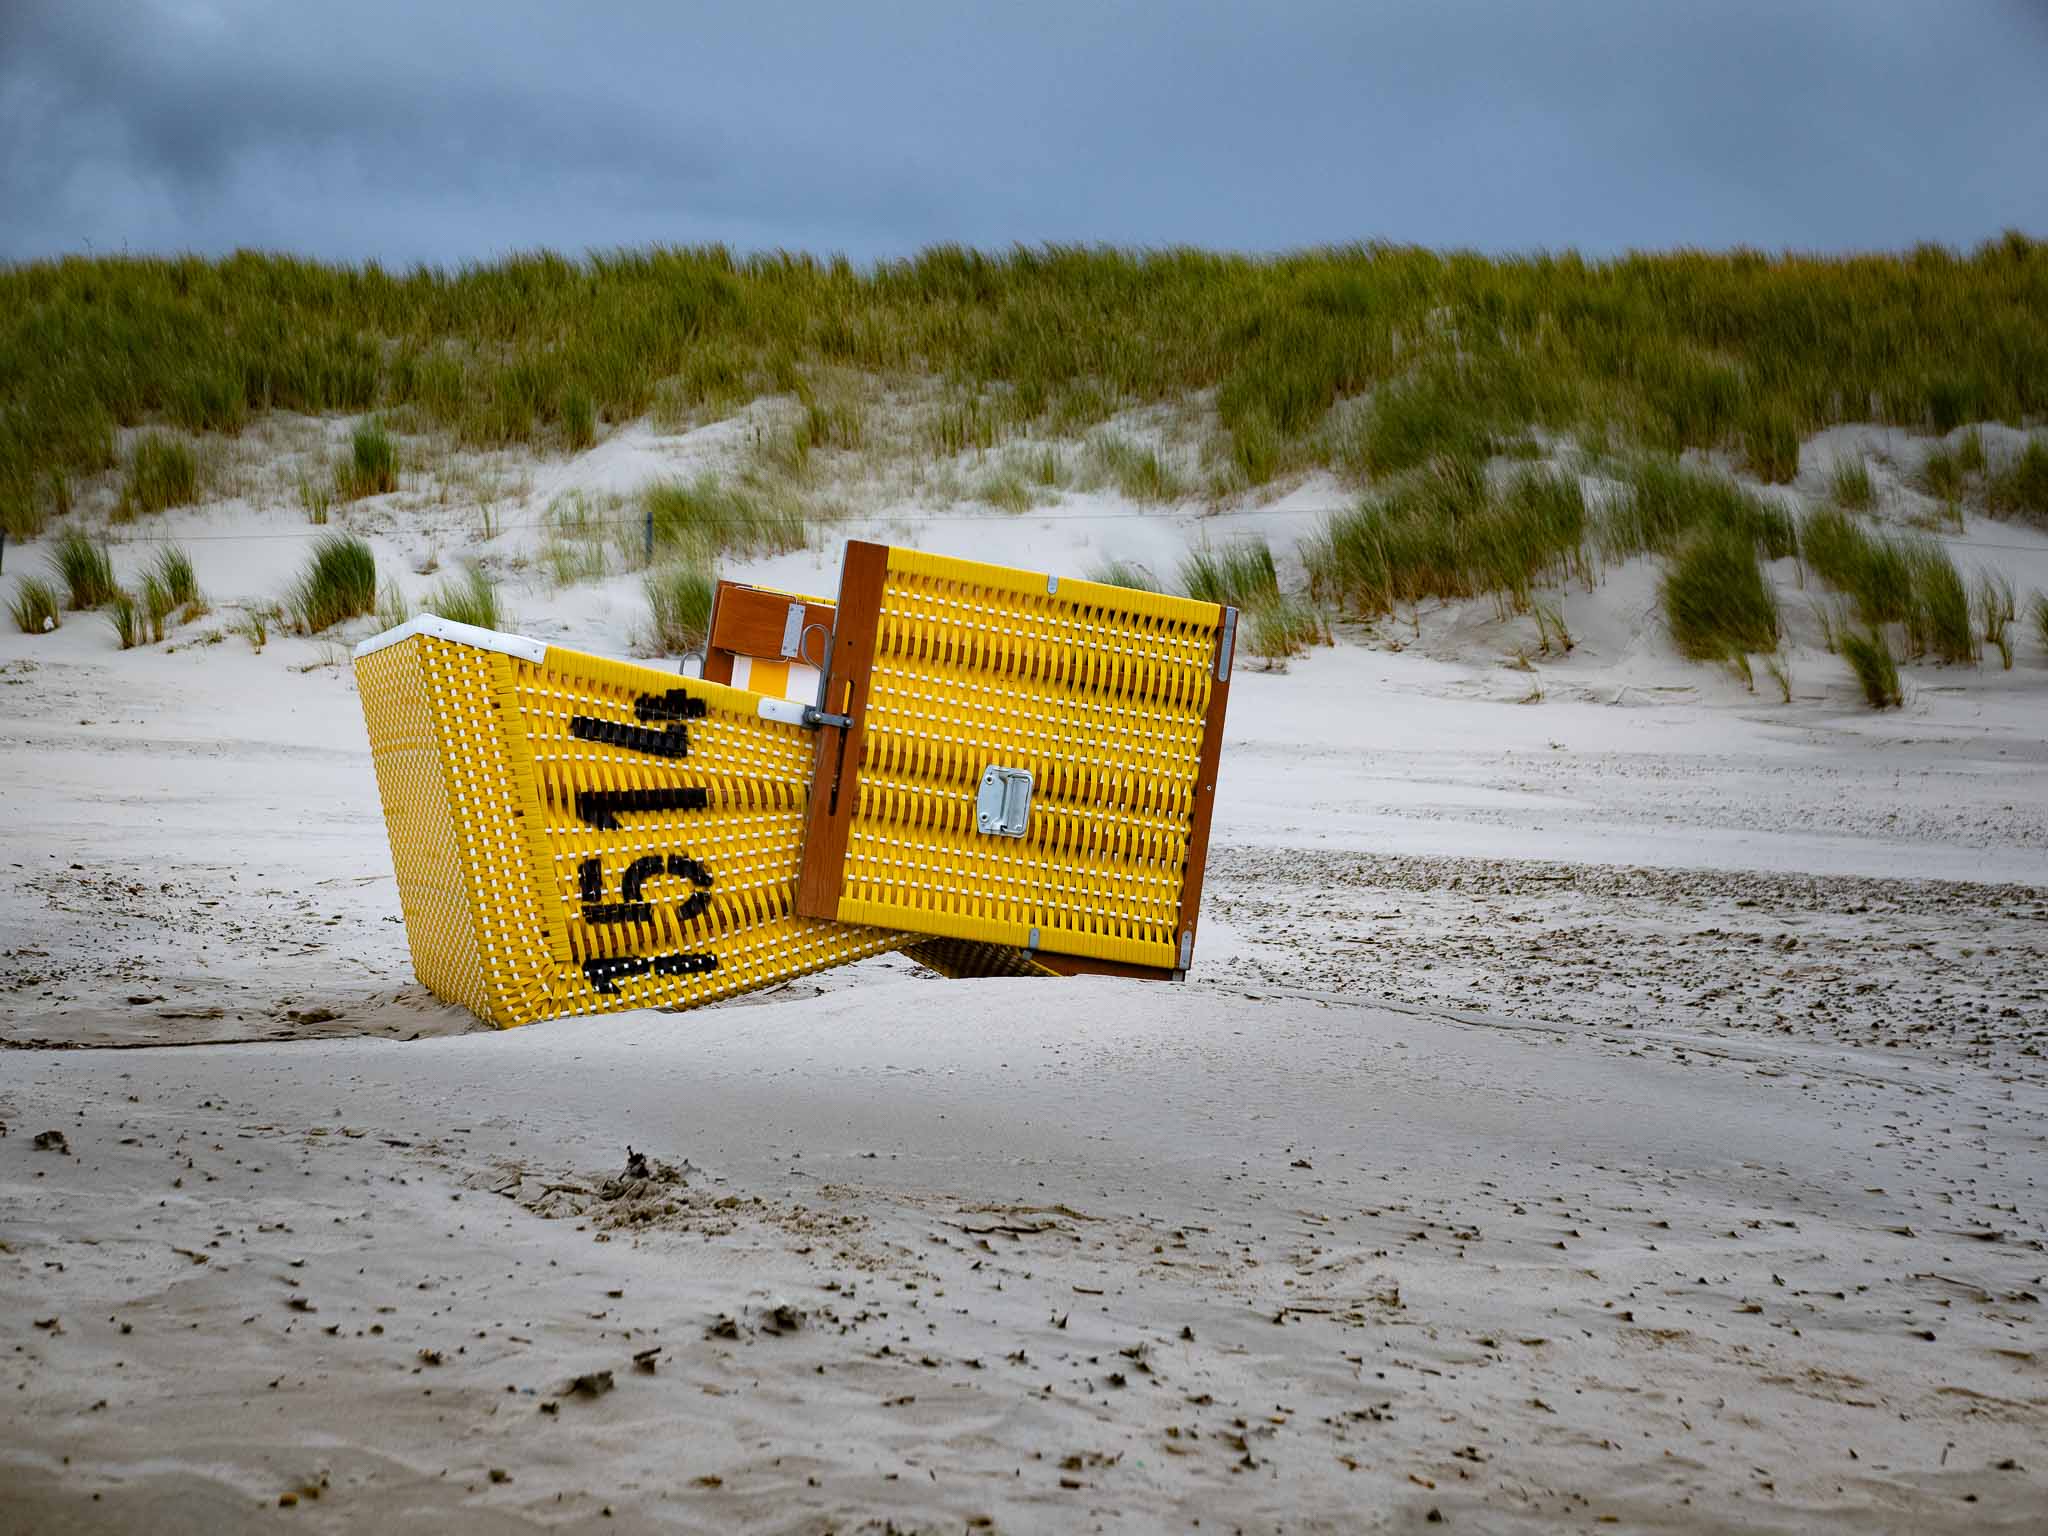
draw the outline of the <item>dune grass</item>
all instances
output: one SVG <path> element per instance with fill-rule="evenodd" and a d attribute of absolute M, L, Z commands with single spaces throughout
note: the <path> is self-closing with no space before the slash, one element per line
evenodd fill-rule
<path fill-rule="evenodd" d="M 493 630 L 503 628 L 498 586 L 478 566 L 470 565 L 461 577 L 444 580 L 421 604 L 421 612 L 434 614 L 449 621 Z"/>
<path fill-rule="evenodd" d="M 1237 541 L 1220 549 L 1202 548 L 1191 551 L 1180 566 L 1179 581 L 1184 594 L 1197 600 L 1248 609 L 1260 601 L 1278 597 L 1278 575 L 1271 549 L 1262 537 Z"/>
<path fill-rule="evenodd" d="M 1295 596 L 1275 592 L 1257 597 L 1243 613 L 1241 631 L 1243 644 L 1253 654 L 1269 660 L 1284 660 L 1326 640 L 1328 632 L 1320 613 L 1308 600 Z"/>
<path fill-rule="evenodd" d="M 1913 597 L 1908 623 L 1909 640 L 1916 654 L 1929 654 L 1946 663 L 1976 662 L 1977 652 L 1970 593 L 1952 558 L 1933 541 L 1919 541 L 1908 550 L 1908 560 Z"/>
<path fill-rule="evenodd" d="M 657 556 L 672 555 L 707 563 L 727 553 L 747 555 L 781 553 L 805 547 L 808 528 L 801 507 L 789 496 L 742 485 L 728 485 L 708 471 L 690 482 L 672 481 L 655 484 L 642 493 L 642 512 L 652 514 L 654 547 Z"/>
<path fill-rule="evenodd" d="M 1591 574 L 1585 549 L 1591 525 L 1582 485 L 1575 474 L 1532 470 L 1516 473 L 1491 513 L 1475 530 L 1479 564 L 1491 591 L 1506 594 L 1511 611 L 1527 611 L 1535 585 Z"/>
<path fill-rule="evenodd" d="M 805 440 L 810 447 L 852 451 L 858 451 L 867 445 L 868 437 L 868 415 L 862 403 L 856 399 L 845 397 L 817 398 L 813 396 L 804 400 L 805 412 L 803 426 Z"/>
<path fill-rule="evenodd" d="M 1869 511 L 1875 504 L 1875 490 L 1867 462 L 1860 456 L 1838 459 L 1830 471 L 1828 486 L 1830 498 L 1838 506 L 1857 511 Z"/>
<path fill-rule="evenodd" d="M 1766 659 L 1766 671 L 1779 691 L 1781 702 L 1790 704 L 1793 693 L 1793 681 L 1788 661 L 1782 651 L 1773 651 Z"/>
<path fill-rule="evenodd" d="M 924 446 L 935 457 L 948 458 L 971 452 L 984 453 L 998 445 L 1015 425 L 993 405 L 976 394 L 942 403 L 926 420 L 923 435 Z"/>
<path fill-rule="evenodd" d="M 163 433 L 148 433 L 138 439 L 132 451 L 114 517 L 121 522 L 196 501 L 198 490 L 198 457 L 190 445 Z"/>
<path fill-rule="evenodd" d="M 350 453 L 335 466 L 333 478 L 335 495 L 345 501 L 394 492 L 398 485 L 398 458 L 396 445 L 382 421 L 373 419 L 357 425 L 352 434 Z M 323 516 L 314 521 L 325 521 Z"/>
<path fill-rule="evenodd" d="M 120 649 L 125 650 L 147 644 L 149 637 L 149 618 L 142 601 L 134 594 L 124 589 L 116 589 L 104 605 L 107 618 L 116 636 Z"/>
<path fill-rule="evenodd" d="M 391 630 L 408 622 L 413 616 L 413 611 L 396 579 L 387 578 L 380 587 L 375 616 L 380 632 Z"/>
<path fill-rule="evenodd" d="M 1826 584 L 1852 598 L 1857 620 L 1873 632 L 1888 624 L 1901 624 L 1912 655 L 1930 654 L 1945 662 L 1957 663 L 1977 660 L 1971 593 L 1950 555 L 1937 541 L 1925 538 L 1902 539 L 1868 533 L 1854 517 L 1834 508 L 1819 508 L 1807 517 L 1801 529 L 1801 548 L 1808 568 Z"/>
<path fill-rule="evenodd" d="M 580 452 L 594 445 L 596 438 L 596 406 L 587 390 L 576 388 L 565 392 L 561 408 L 563 437 L 567 446 L 572 452 Z"/>
<path fill-rule="evenodd" d="M 1137 502 L 1168 502 L 1181 499 L 1189 493 L 1184 480 L 1156 448 L 1142 445 L 1118 433 L 1104 431 L 1090 437 L 1083 455 L 1084 483 L 1113 484 L 1126 497 Z"/>
<path fill-rule="evenodd" d="M 325 525 L 330 521 L 334 495 L 331 483 L 319 483 L 306 476 L 301 476 L 297 485 L 298 498 L 310 524 Z"/>
<path fill-rule="evenodd" d="M 1768 483 L 1789 483 L 1797 478 L 1799 469 L 1800 421 L 1792 408 L 1784 401 L 1772 399 L 1752 409 L 1743 433 L 1745 464 L 1756 477 Z"/>
<path fill-rule="evenodd" d="M 1019 466 L 1035 486 L 1045 489 L 1065 488 L 1069 479 L 1068 467 L 1059 449 L 1053 445 L 1024 452 L 1019 458 Z"/>
<path fill-rule="evenodd" d="M 299 634 L 318 634 L 349 618 L 374 612 L 377 602 L 377 583 L 374 553 L 366 541 L 348 534 L 327 534 L 317 539 L 304 571 L 289 590 L 284 604 Z"/>
<path fill-rule="evenodd" d="M 1591 577 L 1590 546 L 1610 560 L 1652 555 L 1664 561 L 1658 600 L 1674 644 L 1687 657 L 1704 661 L 1727 661 L 1749 676 L 1748 655 L 1775 651 L 1782 627 L 1775 595 L 1760 562 L 1788 557 L 1798 548 L 1793 520 L 1782 506 L 1721 474 L 1695 469 L 1665 455 L 1643 456 L 1624 468 L 1619 492 L 1607 500 L 1597 520 L 1589 515 L 1577 477 L 1526 470 L 1516 478 L 1496 509 L 1469 519 L 1478 560 L 1467 562 L 1465 585 L 1469 591 L 1493 591 L 1504 612 L 1538 611 L 1539 631 L 1547 650 L 1552 640 L 1549 612 L 1558 612 L 1557 628 L 1564 649 L 1570 650 L 1569 636 L 1564 634 L 1559 610 L 1546 610 L 1533 602 L 1534 588 L 1546 581 L 1563 581 L 1573 574 Z"/>
<path fill-rule="evenodd" d="M 1998 650 L 2003 670 L 2011 670 L 2014 660 L 2013 630 L 2018 614 L 2016 592 L 2010 579 L 1999 573 L 1980 572 L 1972 597 L 1972 609 L 1982 641 Z"/>
<path fill-rule="evenodd" d="M 1368 409 L 1350 419 L 1351 440 L 1343 451 L 1343 462 L 1355 473 L 1377 478 L 1415 468 L 1441 458 L 1464 460 L 1482 459 L 1492 452 L 1495 436 L 1528 423 L 1509 421 L 1507 403 L 1494 399 L 1488 381 L 1475 370 L 1459 362 L 1438 359 L 1405 376 L 1395 376 L 1373 394 Z M 1306 426 L 1310 417 L 1302 415 L 1299 425 Z"/>
<path fill-rule="evenodd" d="M 758 433 L 751 448 L 748 478 L 756 483 L 781 481 L 802 484 L 812 478 L 812 444 L 804 423 L 798 422 Z"/>
<path fill-rule="evenodd" d="M 2014 234 L 1965 254 L 1935 247 L 1844 259 L 1689 252 L 1588 261 L 1570 253 L 1501 259 L 1372 244 L 1256 258 L 1177 250 L 1022 248 L 994 256 L 950 245 L 875 266 L 710 248 L 525 256 L 454 270 L 332 266 L 286 257 L 64 259 L 0 269 L 0 527 L 32 533 L 68 503 L 73 482 L 116 468 L 117 433 L 158 424 L 189 435 L 230 434 L 272 408 L 364 418 L 339 473 L 348 496 L 396 486 L 397 456 L 384 420 L 480 446 L 588 444 L 600 421 L 705 419 L 767 394 L 796 397 L 802 417 L 762 439 L 757 477 L 674 486 L 651 502 L 665 559 L 797 547 L 806 532 L 801 507 L 780 483 L 808 476 L 812 452 L 863 447 L 872 431 L 858 388 L 911 388 L 933 403 L 917 419 L 929 452 L 983 453 L 1013 439 L 1092 432 L 1074 471 L 1141 501 L 1177 501 L 1191 490 L 1172 455 L 1100 424 L 1130 408 L 1213 398 L 1212 488 L 1235 489 L 1316 465 L 1375 482 L 1370 500 L 1331 522 L 1309 552 L 1312 590 L 1352 612 L 1490 592 L 1506 611 L 1527 611 L 1541 587 L 1589 570 L 1594 555 L 1680 558 L 1709 531 L 1742 528 L 1763 558 L 1790 551 L 1791 523 L 1772 503 L 1678 462 L 1685 449 L 1736 456 L 1768 480 L 1796 474 L 1800 439 L 1833 422 L 1871 420 L 1944 434 L 1971 420 L 2028 420 L 2048 411 L 2048 246 Z M 1907 624 L 1937 653 L 1953 640 L 1953 593 L 1939 570 L 1913 570 L 1904 547 L 1870 539 L 1856 602 Z M 1487 479 L 1485 460 L 1564 437 L 1632 463 L 1615 504 L 1592 517 L 1570 476 L 1525 493 Z M 2048 521 L 2048 444 L 1984 470 L 1986 505 L 1998 515 Z M 161 430 L 138 438 L 123 502 L 139 513 L 164 479 L 138 461 L 151 441 L 201 457 Z M 1953 438 L 1955 489 L 1981 468 L 1981 439 Z M 1001 505 L 1022 500 L 1007 457 L 986 484 Z"/>
<path fill-rule="evenodd" d="M 1750 539 L 1765 558 L 1781 559 L 1794 553 L 1798 545 L 1792 518 L 1782 507 L 1720 474 L 1695 470 L 1668 458 L 1652 457 L 1638 461 L 1628 471 L 1625 495 L 1608 509 L 1601 526 L 1602 550 L 1613 559 L 1642 554 L 1674 554 L 1697 533 L 1709 529 L 1731 529 Z"/>
<path fill-rule="evenodd" d="M 1026 419 L 1078 432 L 1125 406 L 1183 400 L 1208 390 L 1249 481 L 1277 462 L 1353 463 L 1375 475 L 1396 473 L 1531 427 L 1675 453 L 1688 447 L 1741 453 L 1769 479 L 1795 470 L 1797 439 L 1836 421 L 1869 419 L 1940 432 L 1970 420 L 2021 420 L 2048 410 L 2048 247 L 2015 233 L 1965 254 L 1937 247 L 1841 258 L 1685 251 L 1592 261 L 1571 253 L 1499 258 L 1370 244 L 1255 258 L 1182 249 L 1020 248 L 994 255 L 948 245 L 867 267 L 785 253 L 740 256 L 722 247 L 604 251 L 576 261 L 546 252 L 454 269 L 335 266 L 282 255 L 61 258 L 0 269 L 0 522 L 22 536 L 50 515 L 53 472 L 82 477 L 110 467 L 116 429 L 164 420 L 191 434 L 231 433 L 266 409 L 355 414 L 411 407 L 411 419 L 476 446 L 580 440 L 584 421 L 723 412 L 816 373 L 947 381 L 933 447 L 950 453 L 991 444 Z M 1326 432 L 1333 406 L 1370 399 L 1362 436 Z"/>
<path fill-rule="evenodd" d="M 1328 632 L 1321 613 L 1309 599 L 1281 592 L 1271 548 L 1263 538 L 1247 538 L 1219 548 L 1202 547 L 1191 551 L 1180 566 L 1179 581 L 1182 591 L 1191 598 L 1240 608 L 1240 642 L 1250 654 L 1281 661 L 1325 640 Z M 1141 574 L 1119 568 L 1117 574 Z M 1115 579 L 1107 574 L 1096 579 Z M 1114 584 L 1134 585 L 1126 580 Z"/>
<path fill-rule="evenodd" d="M 2029 615 L 2038 643 L 2044 652 L 2048 652 L 2048 593 L 2036 591 L 2032 594 L 2029 606 Z"/>
<path fill-rule="evenodd" d="M 614 496 L 600 498 L 572 490 L 552 500 L 543 517 L 547 535 L 539 556 L 556 588 L 568 587 L 582 581 L 601 579 L 612 568 L 608 548 L 615 539 L 623 545 L 638 543 L 629 565 L 646 557 L 645 518 L 637 531 L 623 514 L 624 499 Z"/>
<path fill-rule="evenodd" d="M 1939 447 L 1930 451 L 1920 466 L 1916 479 L 1920 489 L 1945 503 L 1952 504 L 1960 500 L 1965 488 L 1965 473 L 1959 455 L 1945 447 Z"/>
<path fill-rule="evenodd" d="M 556 536 L 549 539 L 542 549 L 542 559 L 555 588 L 570 587 L 580 582 L 602 579 L 610 569 L 605 543 L 595 541 L 576 541 Z"/>
<path fill-rule="evenodd" d="M 1028 511 L 1036 502 L 1033 487 L 1016 468 L 1005 466 L 984 476 L 974 487 L 974 498 L 1002 511 L 1015 514 Z"/>
<path fill-rule="evenodd" d="M 1231 489 L 1254 487 L 1270 482 L 1290 458 L 1289 441 L 1263 410 L 1255 410 L 1239 417 L 1235 425 L 1223 429 L 1222 457 L 1232 473 Z"/>
<path fill-rule="evenodd" d="M 267 643 L 271 622 L 280 616 L 279 610 L 269 606 L 258 606 L 244 611 L 232 628 L 248 640 L 254 653 L 261 653 Z"/>
<path fill-rule="evenodd" d="M 1088 572 L 1087 579 L 1099 583 L 1150 592 L 1162 591 L 1161 585 L 1146 568 L 1135 562 L 1112 556 L 1100 562 Z"/>
<path fill-rule="evenodd" d="M 58 538 L 45 556 L 52 572 L 62 583 L 67 596 L 67 606 L 74 610 L 94 609 L 110 601 L 118 589 L 109 552 L 105 544 L 92 539 L 80 529 L 71 528 Z"/>
<path fill-rule="evenodd" d="M 1581 484 L 1574 475 L 1526 469 L 1497 491 L 1477 461 L 1444 455 L 1385 494 L 1365 501 L 1355 510 L 1333 515 L 1303 550 L 1312 593 L 1364 618 L 1377 617 L 1428 598 L 1452 600 L 1492 593 L 1503 614 L 1527 611 L 1537 586 L 1586 572 L 1590 519 Z"/>
<path fill-rule="evenodd" d="M 1903 705 L 1903 695 L 1896 662 L 1882 634 L 1874 630 L 1845 626 L 1839 634 L 1839 647 L 1871 708 L 1880 710 Z"/>
<path fill-rule="evenodd" d="M 1537 625 L 1540 654 L 1550 654 L 1554 649 L 1561 654 L 1569 654 L 1574 648 L 1575 643 L 1568 627 L 1562 601 L 1534 600 L 1528 608 Z"/>
<path fill-rule="evenodd" d="M 1913 547 L 1903 540 L 1878 536 L 1867 541 L 1863 560 L 1855 570 L 1849 590 L 1855 598 L 1859 614 L 1865 624 L 1911 623 L 1916 603 L 1915 579 L 1916 569 Z"/>
<path fill-rule="evenodd" d="M 137 597 L 151 642 L 160 642 L 164 639 L 169 618 L 178 606 L 165 583 L 154 570 L 143 573 Z"/>
<path fill-rule="evenodd" d="M 24 633 L 37 634 L 54 630 L 61 625 L 61 595 L 52 584 L 38 577 L 18 577 L 9 607 L 10 614 L 18 630 Z"/>
<path fill-rule="evenodd" d="M 1987 457 L 1981 430 L 1973 425 L 1958 437 L 1955 453 L 1959 469 L 1965 475 L 1982 474 L 1987 466 Z"/>
<path fill-rule="evenodd" d="M 1693 660 L 1738 662 L 1750 653 L 1774 651 L 1781 631 L 1778 602 L 1759 565 L 1756 543 L 1739 528 L 1722 524 L 1699 531 L 1669 562 L 1659 586 L 1660 603 L 1674 643 L 1682 654 Z"/>
<path fill-rule="evenodd" d="M 1854 517 L 1835 508 L 1822 507 L 1809 514 L 1801 527 L 1800 548 L 1807 565 L 1825 584 L 1853 598 L 1859 620 L 1867 626 L 1907 622 L 1914 610 L 1914 568 L 1908 547 L 1891 538 L 1870 535 Z"/>
<path fill-rule="evenodd" d="M 163 589 L 174 607 L 190 610 L 204 609 L 205 601 L 196 580 L 196 575 L 190 556 L 181 545 L 171 544 L 160 549 L 150 567 L 150 575 Z"/>
<path fill-rule="evenodd" d="M 1809 513 L 1801 524 L 1799 535 L 1800 553 L 1807 566 L 1824 581 L 1839 590 L 1851 590 L 1860 563 L 1866 556 L 1870 539 L 1858 520 L 1836 508 L 1824 506 Z"/>
<path fill-rule="evenodd" d="M 2031 439 L 2022 451 L 1989 473 L 1986 484 L 1986 508 L 1993 515 L 2048 530 L 2048 439 L 2037 436 Z"/>
<path fill-rule="evenodd" d="M 715 580 L 707 564 L 679 560 L 653 567 L 642 578 L 651 617 L 650 648 L 658 655 L 673 656 L 702 650 L 707 640 L 712 607 L 715 594 Z"/>

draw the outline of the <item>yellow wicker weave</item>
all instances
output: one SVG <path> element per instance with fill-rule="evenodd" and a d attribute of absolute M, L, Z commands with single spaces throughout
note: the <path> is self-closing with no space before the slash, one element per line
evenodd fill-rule
<path fill-rule="evenodd" d="M 811 768 L 811 742 L 801 727 L 759 717 L 756 694 L 426 618 L 363 644 L 355 665 L 415 968 L 423 985 L 502 1027 L 565 1014 L 703 1003 L 897 947 L 903 934 L 795 916 L 794 902 Z"/>
<path fill-rule="evenodd" d="M 1234 612 L 1210 603 L 892 548 L 850 545 L 829 706 L 856 714 L 830 809 L 813 814 L 802 910 L 851 922 L 1170 971 L 1185 967 L 1192 942 Z M 976 787 L 990 766 L 1031 773 L 1029 824 L 1023 837 L 990 835 L 977 825 Z"/>

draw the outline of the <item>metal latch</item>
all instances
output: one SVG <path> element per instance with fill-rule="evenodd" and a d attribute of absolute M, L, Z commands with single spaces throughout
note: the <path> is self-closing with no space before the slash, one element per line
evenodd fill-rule
<path fill-rule="evenodd" d="M 806 705 L 797 700 L 769 697 L 757 698 L 755 709 L 758 717 L 777 722 L 812 729 L 827 726 L 850 728 L 853 719 L 847 715 L 827 712 L 813 705 Z"/>
<path fill-rule="evenodd" d="M 985 768 L 980 780 L 976 801 L 978 828 L 982 834 L 1021 838 L 1026 834 L 1033 784 L 1030 770 L 990 765 Z"/>
<path fill-rule="evenodd" d="M 781 642 L 780 656 L 784 659 L 797 659 L 800 654 L 806 608 L 803 602 L 791 602 L 788 607 Z"/>

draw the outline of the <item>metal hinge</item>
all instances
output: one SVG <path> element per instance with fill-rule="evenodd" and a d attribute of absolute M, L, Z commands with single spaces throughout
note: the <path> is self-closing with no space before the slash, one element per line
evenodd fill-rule
<path fill-rule="evenodd" d="M 850 728 L 853 722 L 851 716 L 827 712 L 813 705 L 807 705 L 795 700 L 763 697 L 757 700 L 756 711 L 758 717 L 776 722 L 814 729 L 827 726 Z"/>
<path fill-rule="evenodd" d="M 1022 838 L 1026 834 L 1034 778 L 1029 770 L 991 765 L 985 768 L 980 780 L 976 798 L 978 830 L 984 834 Z"/>

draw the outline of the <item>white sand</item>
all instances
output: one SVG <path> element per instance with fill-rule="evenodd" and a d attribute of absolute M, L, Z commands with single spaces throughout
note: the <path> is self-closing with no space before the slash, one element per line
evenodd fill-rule
<path fill-rule="evenodd" d="M 954 1529 L 1407 1529 L 1437 1511 L 1453 1529 L 2039 1530 L 2048 1498 L 2048 1069 L 2048 658 L 2024 639 L 2015 670 L 1911 668 L 1906 711 L 1869 715 L 1793 592 L 1795 702 L 1674 659 L 1648 614 L 1654 574 L 1636 566 L 1566 600 L 1577 651 L 1530 674 L 1500 660 L 1533 634 L 1474 611 L 1427 614 L 1399 653 L 1348 642 L 1275 673 L 1239 671 L 1196 976 L 1187 986 L 936 982 L 891 956 L 733 1007 L 479 1032 L 412 982 L 351 677 L 314 641 L 188 643 L 120 654 L 98 618 L 0 647 L 0 1212 L 0 1531 L 218 1531 L 291 1519 L 330 1529 Z M 1271 506 L 1213 518 L 1080 496 L 1020 518 L 887 505 L 840 531 L 1066 570 L 1114 553 L 1169 569 L 1190 537 L 1301 533 L 1340 493 L 1313 482 Z M 262 497 L 173 515 L 218 606 L 276 595 L 305 552 L 300 514 Z M 638 426 L 580 459 L 510 466 L 531 485 L 497 510 L 518 526 L 564 489 L 618 490 L 719 451 L 715 433 L 665 440 Z M 522 632 L 623 654 L 640 613 L 632 577 L 559 591 L 514 577 L 506 596 Z M 381 500 L 349 511 L 389 568 L 471 547 L 475 511 Z M 1958 556 L 2048 588 L 2048 538 L 1973 520 Z M 736 572 L 828 591 L 837 546 Z M 689 1170 L 680 1182 L 609 1190 L 629 1144 Z M 538 537 L 515 525 L 479 550 L 502 564 Z M 604 1369 L 612 1391 L 564 1395 L 575 1375 Z"/>

